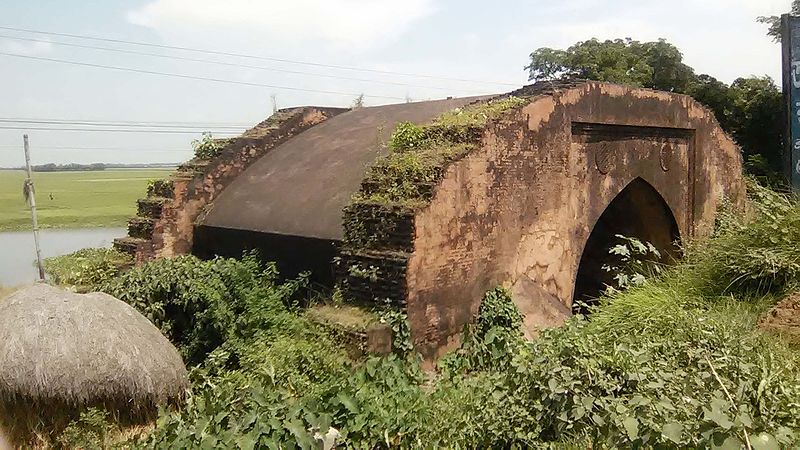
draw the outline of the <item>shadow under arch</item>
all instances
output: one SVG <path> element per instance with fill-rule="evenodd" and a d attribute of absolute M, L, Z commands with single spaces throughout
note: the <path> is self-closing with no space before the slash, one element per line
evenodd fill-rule
<path fill-rule="evenodd" d="M 612 285 L 614 275 L 603 270 L 603 265 L 618 261 L 608 253 L 609 249 L 620 242 L 614 235 L 633 237 L 653 244 L 662 254 L 662 263 L 672 261 L 679 256 L 679 249 L 676 243 L 681 239 L 677 222 L 669 206 L 655 188 L 642 178 L 636 178 L 627 185 L 608 205 L 595 224 L 583 250 L 577 272 L 572 302 L 573 313 L 586 313 L 585 304 L 590 304 L 599 297 L 606 285 Z"/>

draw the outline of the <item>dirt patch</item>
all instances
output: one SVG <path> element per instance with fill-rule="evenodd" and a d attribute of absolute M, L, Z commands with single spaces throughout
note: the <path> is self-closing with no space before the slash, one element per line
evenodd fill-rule
<path fill-rule="evenodd" d="M 760 321 L 759 326 L 763 329 L 780 334 L 792 342 L 800 344 L 800 293 L 795 293 L 780 302 L 766 314 Z"/>

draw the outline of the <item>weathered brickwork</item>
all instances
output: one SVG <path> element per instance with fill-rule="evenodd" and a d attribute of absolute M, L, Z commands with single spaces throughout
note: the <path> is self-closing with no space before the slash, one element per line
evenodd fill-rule
<path fill-rule="evenodd" d="M 744 200 L 739 149 L 722 131 L 711 113 L 689 97 L 593 82 L 539 84 L 513 93 L 528 99 L 523 105 L 501 114 L 479 130 L 455 134 L 473 150 L 445 165 L 419 203 L 407 208 L 357 201 L 344 210 L 344 243 L 338 270 L 349 297 L 361 303 L 386 299 L 406 308 L 417 348 L 432 359 L 458 344 L 462 327 L 474 318 L 484 293 L 496 285 L 509 286 L 520 309 L 525 313 L 525 333 L 533 337 L 541 328 L 560 324 L 570 314 L 579 268 L 595 224 L 626 226 L 663 249 L 671 248 L 673 238 L 703 235 L 711 230 L 717 206 L 723 197 L 738 205 Z M 600 216 L 625 192 L 627 210 L 615 222 Z M 366 198 L 375 187 L 368 178 L 361 186 L 360 195 Z"/>
<path fill-rule="evenodd" d="M 345 248 L 340 251 L 339 259 L 336 263 L 337 277 L 340 281 L 346 297 L 351 301 L 363 305 L 377 305 L 384 306 L 405 307 L 407 298 L 406 277 L 408 263 L 411 253 L 405 252 L 362 250 Z"/>
<path fill-rule="evenodd" d="M 239 137 L 228 140 L 217 156 L 207 160 L 196 158 L 180 166 L 169 180 L 160 180 L 151 185 L 145 198 L 138 201 L 137 216 L 129 221 L 127 237 L 115 240 L 115 247 L 134 255 L 137 263 L 160 257 L 168 257 L 191 252 L 195 222 L 205 209 L 229 183 L 253 162 L 291 137 L 346 110 L 335 108 L 304 107 L 282 110 Z"/>
<path fill-rule="evenodd" d="M 600 264 L 617 232 L 648 240 L 669 254 L 674 240 L 704 236 L 712 230 L 717 209 L 723 200 L 742 207 L 745 198 L 740 151 L 706 108 L 687 96 L 595 82 L 538 83 L 504 96 L 447 100 L 355 109 L 289 139 L 340 111 L 311 108 L 292 110 L 232 141 L 216 159 L 186 163 L 169 182 L 153 186 L 148 198 L 139 201 L 139 218 L 131 219 L 129 236 L 115 244 L 137 255 L 137 261 L 190 252 L 194 225 L 202 222 L 210 241 L 236 243 L 265 235 L 265 248 L 296 266 L 311 254 L 319 254 L 315 267 L 324 269 L 338 247 L 339 255 L 332 264 L 347 298 L 362 305 L 390 305 L 406 309 L 415 346 L 431 361 L 458 344 L 463 327 L 474 319 L 486 291 L 500 284 L 508 287 L 525 318 L 525 334 L 535 336 L 542 328 L 560 325 L 581 298 L 603 281 Z M 403 121 L 430 125 L 409 133 L 429 147 L 387 147 L 386 138 Z M 210 212 L 203 213 L 230 181 L 264 155 L 220 197 Z M 311 251 L 324 240 L 326 251 Z M 251 233 L 245 239 L 231 231 Z M 482 121 L 474 112 L 488 112 Z M 246 211 L 236 214 L 245 200 Z"/>
<path fill-rule="evenodd" d="M 673 216 L 681 238 L 705 234 L 713 228 L 715 211 L 724 197 L 739 205 L 744 201 L 740 152 L 731 139 L 724 134 L 711 113 L 689 97 L 599 83 L 585 83 L 533 97 L 529 104 L 486 126 L 479 149 L 450 166 L 431 203 L 415 217 L 415 243 L 407 274 L 407 308 L 415 342 L 430 357 L 438 356 L 458 342 L 460 329 L 476 315 L 484 291 L 501 284 L 511 288 L 519 308 L 526 312 L 526 330 L 533 334 L 538 328 L 560 324 L 570 312 L 580 260 L 594 227 L 611 202 L 629 185 L 650 186 L 664 201 L 667 216 Z M 654 203 L 645 196 L 640 210 L 625 211 L 621 222 L 639 222 L 643 231 L 670 227 L 660 216 L 648 214 Z"/>

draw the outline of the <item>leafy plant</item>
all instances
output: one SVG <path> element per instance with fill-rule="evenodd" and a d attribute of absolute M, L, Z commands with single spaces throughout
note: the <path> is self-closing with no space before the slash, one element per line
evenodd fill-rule
<path fill-rule="evenodd" d="M 625 289 L 644 284 L 648 277 L 657 276 L 661 273 L 662 267 L 660 263 L 661 253 L 649 242 L 643 242 L 636 238 L 619 235 L 614 236 L 622 242 L 609 249 L 609 254 L 619 257 L 619 262 L 614 265 L 606 264 L 601 268 L 607 272 L 613 273 L 617 286 L 613 287 L 609 286 L 608 289 Z"/>
<path fill-rule="evenodd" d="M 380 317 L 380 322 L 388 325 L 392 332 L 392 345 L 393 349 L 402 355 L 408 355 L 413 349 L 410 326 L 408 320 L 407 314 L 403 311 L 389 308 L 381 312 Z"/>
<path fill-rule="evenodd" d="M 109 448 L 109 435 L 119 431 L 117 425 L 109 420 L 109 413 L 104 410 L 96 408 L 90 408 L 80 414 L 79 418 L 68 425 L 61 434 L 58 439 L 59 443 L 66 448 L 78 448 L 86 450 L 101 449 Z"/>
<path fill-rule="evenodd" d="M 307 284 L 306 276 L 283 284 L 277 284 L 277 271 L 273 263 L 263 266 L 252 253 L 240 260 L 217 258 L 206 262 L 190 256 L 156 260 L 135 268 L 118 278 L 109 281 L 101 286 L 102 290 L 130 304 L 151 320 L 177 346 L 187 363 L 198 364 L 213 350 L 224 344 L 232 346 L 278 324 L 286 318 L 286 302 Z"/>
<path fill-rule="evenodd" d="M 475 146 L 486 124 L 509 110 L 523 105 L 527 99 L 509 96 L 474 104 L 445 113 L 427 125 L 419 125 L 408 122 L 400 122 L 389 140 L 389 153 L 377 159 L 369 169 L 361 189 L 354 197 L 354 202 L 375 202 L 394 205 L 417 206 L 429 200 L 433 193 L 432 187 L 443 175 L 447 166 L 470 152 Z"/>
<path fill-rule="evenodd" d="M 97 248 L 88 248 L 79 250 L 71 254 L 48 258 L 44 262 L 45 271 L 53 283 L 61 285 L 77 286 L 84 289 L 93 289 L 117 276 L 134 263 L 131 256 L 113 249 Z"/>
<path fill-rule="evenodd" d="M 203 132 L 201 138 L 192 141 L 192 146 L 194 151 L 195 157 L 205 160 L 206 159 L 210 159 L 220 154 L 223 149 L 224 149 L 230 140 L 224 139 L 214 139 L 211 133 L 207 132 Z"/>
<path fill-rule="evenodd" d="M 411 122 L 400 122 L 397 126 L 389 141 L 389 148 L 394 151 L 400 152 L 417 148 L 425 144 L 425 134 L 424 129 L 420 126 Z"/>
<path fill-rule="evenodd" d="M 522 329 L 523 317 L 514 303 L 509 292 L 501 286 L 487 292 L 482 300 L 476 322 L 472 330 L 467 328 L 464 334 L 462 348 L 444 358 L 439 365 L 446 373 L 452 374 L 478 370 L 503 370 L 507 369 L 514 354 L 523 347 L 523 340 Z"/>

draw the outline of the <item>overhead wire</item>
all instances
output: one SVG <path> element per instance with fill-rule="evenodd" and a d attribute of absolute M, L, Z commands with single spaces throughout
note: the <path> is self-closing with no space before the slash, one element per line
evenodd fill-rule
<path fill-rule="evenodd" d="M 237 135 L 242 133 L 225 130 L 225 131 L 214 132 L 214 130 L 179 130 L 155 129 L 120 129 L 94 128 L 42 127 L 4 126 L 0 126 L 0 130 L 15 130 L 24 131 L 28 130 L 39 131 L 56 131 L 79 132 L 94 132 L 117 133 L 145 133 L 168 134 L 200 134 L 204 131 L 210 132 L 216 135 Z"/>
<path fill-rule="evenodd" d="M 151 126 L 156 127 L 160 126 L 190 128 L 234 128 L 238 129 L 251 127 L 252 124 L 224 122 L 158 121 L 106 120 L 76 119 L 42 118 L 20 117 L 0 117 L 0 122 L 17 123 L 39 123 L 81 125 L 106 126 Z"/>
<path fill-rule="evenodd" d="M 71 125 L 101 127 L 114 127 L 147 128 L 191 129 L 205 130 L 211 128 L 219 130 L 225 129 L 230 130 L 244 130 L 252 126 L 218 126 L 202 124 L 194 125 L 163 124 L 155 123 L 144 123 L 108 122 L 104 123 L 100 122 L 84 121 L 78 121 L 37 119 L 6 119 L 0 118 L 0 123 L 21 124 L 48 125 Z"/>
<path fill-rule="evenodd" d="M 352 71 L 376 73 L 390 75 L 464 82 L 482 84 L 501 85 L 518 87 L 519 83 L 480 80 L 461 78 L 446 77 L 423 74 L 410 73 L 357 67 L 287 59 L 240 53 L 201 49 L 192 47 L 174 46 L 119 39 L 105 38 L 93 36 L 37 30 L 16 27 L 0 26 L 0 29 L 12 31 L 64 37 L 105 42 L 142 46 L 217 55 L 279 62 Z"/>
<path fill-rule="evenodd" d="M 201 63 L 266 71 L 341 80 L 354 81 L 415 88 L 453 92 L 473 92 L 460 89 L 455 89 L 451 86 L 447 87 L 420 85 L 384 80 L 379 80 L 359 78 L 328 74 L 322 74 L 292 70 L 227 62 L 196 58 L 191 58 L 173 55 L 169 55 L 113 48 L 62 42 L 50 41 L 46 40 L 11 36 L 0 34 L 0 38 L 43 43 L 79 48 L 105 51 L 175 60 Z"/>
<path fill-rule="evenodd" d="M 18 54 L 6 52 L 0 52 L 0 55 L 39 61 L 43 61 L 88 67 L 99 68 L 138 73 L 171 77 L 229 84 L 259 87 L 265 87 L 273 89 L 318 93 L 354 97 L 379 98 L 395 100 L 406 100 L 406 97 L 400 97 L 381 95 L 374 95 L 362 93 L 352 93 L 285 86 L 224 79 L 172 73 L 125 67 L 99 64 L 85 62 Z"/>

